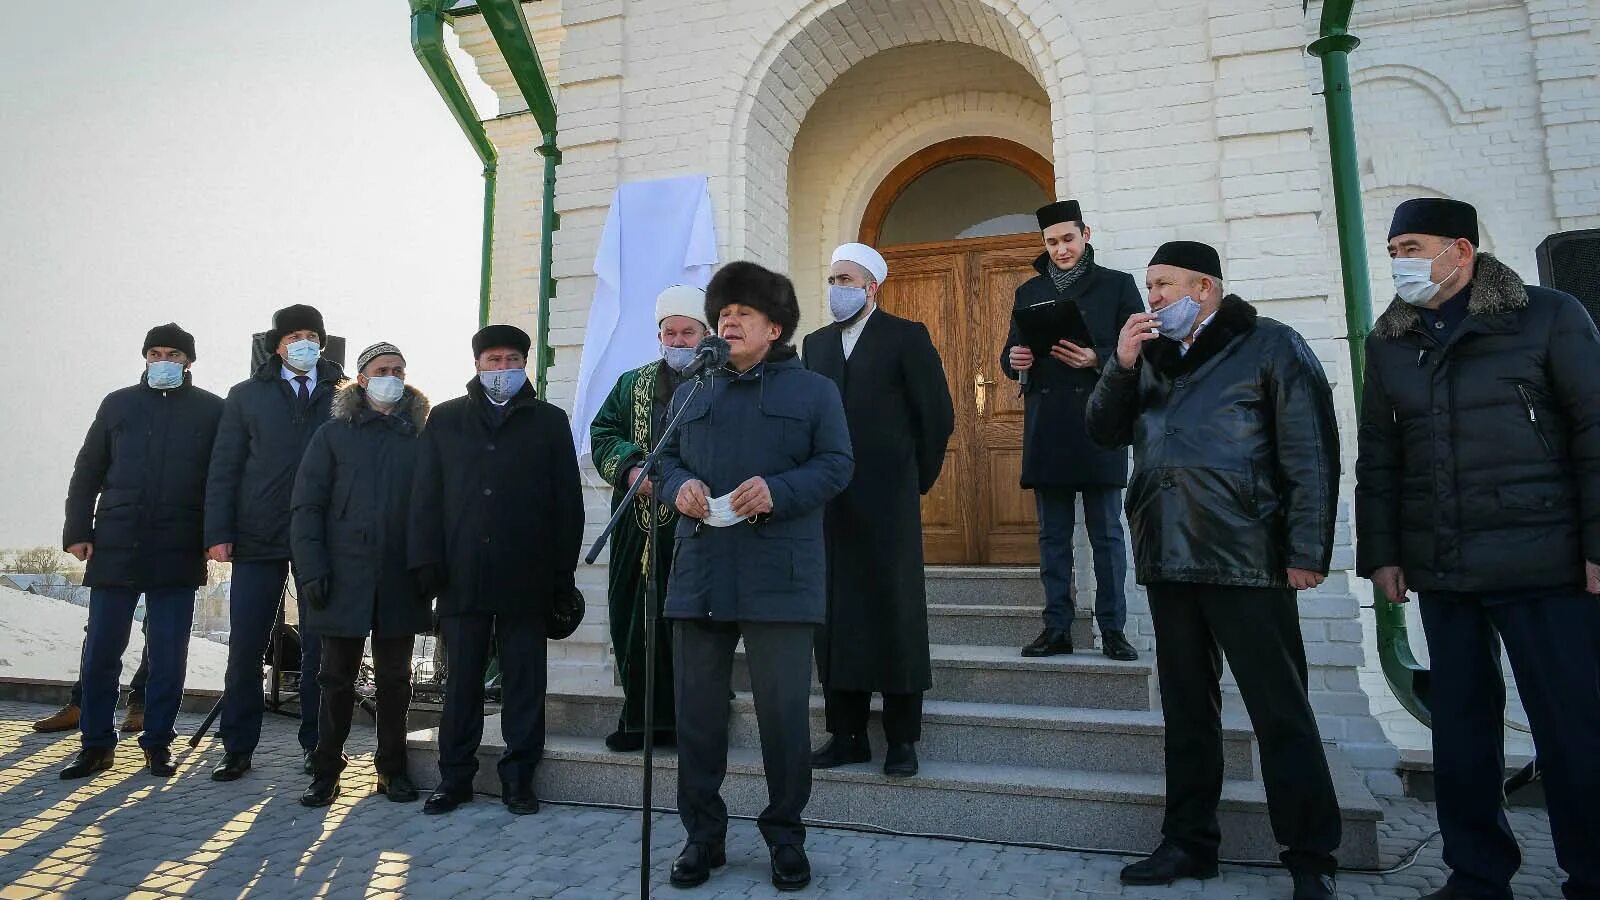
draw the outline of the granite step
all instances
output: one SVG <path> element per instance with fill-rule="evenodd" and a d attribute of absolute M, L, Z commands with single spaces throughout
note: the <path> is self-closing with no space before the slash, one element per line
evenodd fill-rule
<path fill-rule="evenodd" d="M 1037 611 L 1044 607 L 1044 594 L 1037 567 L 986 566 L 982 567 L 929 566 L 924 569 L 928 604 L 979 605 L 1003 605 L 1029 607 Z"/>
<path fill-rule="evenodd" d="M 923 760 L 1158 774 L 1164 770 L 1164 726 L 1160 713 L 1148 710 L 1111 710 L 967 703 L 932 700 L 925 702 L 919 755 Z M 546 700 L 547 733 L 586 738 L 602 738 L 614 729 L 623 703 L 620 694 L 551 693 Z M 1251 778 L 1254 772 L 1252 735 L 1247 727 L 1224 728 L 1225 775 L 1230 778 Z M 735 747 L 759 748 L 759 738 L 753 701 L 748 693 L 741 693 L 731 703 L 730 743 Z M 811 727 L 814 747 L 826 740 L 823 699 L 814 695 L 811 705 Z M 879 765 L 885 744 L 880 717 L 881 701 L 874 699 L 869 736 Z"/>
<path fill-rule="evenodd" d="M 926 760 L 916 778 L 890 779 L 865 766 L 816 771 L 806 820 L 818 826 L 861 827 L 907 833 L 1033 843 L 1144 854 L 1158 844 L 1164 803 L 1164 777 L 1158 774 L 1096 772 Z M 638 806 L 643 767 L 642 754 L 611 754 L 597 738 L 552 736 L 538 772 L 536 790 L 545 800 Z M 1268 817 L 1263 787 L 1259 782 L 1234 779 L 1225 781 L 1218 815 L 1223 834 L 1222 854 L 1227 859 L 1274 860 L 1278 852 Z M 1378 862 L 1377 825 L 1382 812 L 1360 777 L 1329 748 L 1343 814 L 1344 840 L 1339 859 L 1347 866 L 1375 866 Z M 755 816 L 767 805 L 767 794 L 758 750 L 731 748 L 722 793 L 732 815 Z M 425 789 L 438 783 L 436 730 L 413 732 L 408 739 L 409 770 Z M 486 721 L 475 788 L 492 796 L 500 791 L 495 765 L 502 748 L 498 716 Z M 669 810 L 676 805 L 677 759 L 668 750 L 656 756 L 653 803 Z"/>
<path fill-rule="evenodd" d="M 962 644 L 1010 648 L 1014 653 L 1035 639 L 1043 627 L 1041 607 L 991 604 L 930 603 L 928 607 L 929 641 L 934 644 Z M 1089 610 L 1076 610 L 1070 630 L 1075 648 L 1080 651 L 1089 651 L 1097 647 L 1092 615 Z"/>
<path fill-rule="evenodd" d="M 1155 708 L 1154 680 L 1149 660 L 1126 662 L 1112 660 L 1095 651 L 1043 658 L 1023 658 L 1012 648 L 938 644 L 930 646 L 933 686 L 925 695 L 927 700 L 947 700 L 963 702 L 1102 709 L 1147 710 Z M 733 674 L 735 691 L 751 691 L 743 647 L 737 652 Z M 814 683 L 813 690 L 820 691 L 820 686 Z"/>

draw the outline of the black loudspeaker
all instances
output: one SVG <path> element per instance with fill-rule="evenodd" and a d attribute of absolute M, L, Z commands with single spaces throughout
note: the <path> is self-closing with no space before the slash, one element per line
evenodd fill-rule
<path fill-rule="evenodd" d="M 276 352 L 276 346 L 268 343 L 270 332 L 261 332 L 253 334 L 250 374 L 254 374 Z M 346 340 L 342 337 L 330 334 L 327 337 L 327 343 L 322 352 L 322 357 L 331 360 L 343 369 L 345 362 Z"/>
<path fill-rule="evenodd" d="M 1600 326 L 1600 229 L 1588 229 L 1551 234 L 1535 248 L 1540 285 L 1574 295 L 1584 306 L 1596 323 Z"/>

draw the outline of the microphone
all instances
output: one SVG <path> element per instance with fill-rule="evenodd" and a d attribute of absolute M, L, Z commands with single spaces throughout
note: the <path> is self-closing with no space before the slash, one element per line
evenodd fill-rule
<path fill-rule="evenodd" d="M 713 370 L 726 364 L 730 356 L 731 348 L 726 340 L 715 334 L 708 334 L 698 343 L 694 360 L 681 374 L 685 377 L 696 376 L 709 369 Z"/>

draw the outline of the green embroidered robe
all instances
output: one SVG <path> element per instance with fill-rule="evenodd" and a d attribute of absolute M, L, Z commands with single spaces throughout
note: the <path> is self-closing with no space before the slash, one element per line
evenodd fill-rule
<path fill-rule="evenodd" d="M 653 547 L 647 545 L 648 510 L 645 498 L 640 497 L 614 533 L 610 546 L 608 603 L 611 637 L 625 699 L 619 729 L 628 732 L 643 732 L 645 681 L 644 652 L 644 570 L 648 562 L 653 568 L 656 582 L 657 656 L 655 683 L 655 729 L 674 730 L 672 657 L 669 625 L 661 615 L 670 570 L 677 515 L 670 502 L 653 504 L 656 511 L 656 539 Z M 591 426 L 592 459 L 601 476 L 614 487 L 610 509 L 615 512 L 628 487 L 627 472 L 644 461 L 663 429 L 673 391 L 682 380 L 659 360 L 623 374 L 600 408 Z"/>

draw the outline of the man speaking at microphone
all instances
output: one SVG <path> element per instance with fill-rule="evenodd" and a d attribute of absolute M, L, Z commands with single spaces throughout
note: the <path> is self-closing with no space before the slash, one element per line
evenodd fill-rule
<path fill-rule="evenodd" d="M 736 645 L 743 637 L 758 720 L 769 803 L 757 821 L 770 852 L 774 886 L 795 891 L 811 881 L 801 816 L 810 794 L 809 698 L 813 633 L 824 620 L 826 583 L 823 530 L 824 506 L 847 486 L 854 467 L 842 400 L 832 381 L 801 366 L 791 342 L 799 321 L 798 302 L 790 279 L 749 262 L 734 262 L 720 270 L 707 287 L 706 319 L 730 345 L 727 364 L 676 390 L 672 410 L 682 410 L 680 430 L 663 445 L 659 495 L 674 500 L 680 518 L 664 615 L 674 622 L 673 656 L 679 751 L 678 806 L 688 839 L 670 874 L 675 887 L 704 884 L 713 869 L 724 864 L 728 811 L 718 792 L 726 770 L 732 667 Z"/>

